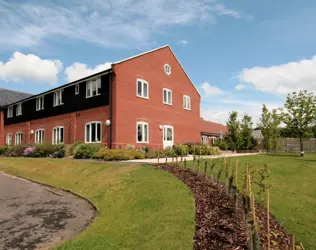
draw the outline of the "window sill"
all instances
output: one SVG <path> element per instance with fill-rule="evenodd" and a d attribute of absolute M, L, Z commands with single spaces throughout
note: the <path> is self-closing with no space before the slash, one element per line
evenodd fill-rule
<path fill-rule="evenodd" d="M 85 141 L 86 144 L 101 143 L 103 143 L 101 141 L 91 142 L 89 142 Z"/>
<path fill-rule="evenodd" d="M 144 99 L 149 100 L 149 97 L 145 97 L 137 95 L 137 97 Z"/>
<path fill-rule="evenodd" d="M 86 96 L 86 99 L 98 96 L 102 95 L 101 94 L 100 92 L 99 94 L 90 96 Z"/>
<path fill-rule="evenodd" d="M 184 108 L 184 110 L 191 111 L 191 109 Z"/>
<path fill-rule="evenodd" d="M 163 102 L 163 104 L 170 106 L 172 106 L 172 102 L 171 104 Z"/>
<path fill-rule="evenodd" d="M 63 106 L 65 104 L 63 103 L 58 105 L 53 105 L 53 107 Z"/>
<path fill-rule="evenodd" d="M 138 144 L 148 144 L 149 142 L 150 141 L 144 142 L 137 141 Z"/>

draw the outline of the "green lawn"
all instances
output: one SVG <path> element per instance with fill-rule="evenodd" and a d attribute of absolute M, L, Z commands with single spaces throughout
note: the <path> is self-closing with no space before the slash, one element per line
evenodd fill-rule
<path fill-rule="evenodd" d="M 176 249 L 192 249 L 195 226 L 195 210 L 193 194 L 183 183 L 168 173 L 148 167 L 118 165 L 84 161 L 46 159 L 0 158 L 0 170 L 10 174 L 21 176 L 74 191 L 90 199 L 100 210 L 100 215 L 83 233 L 71 240 L 61 245 L 56 249 Z"/>
<path fill-rule="evenodd" d="M 295 234 L 297 240 L 303 242 L 305 249 L 316 249 L 316 154 L 308 154 L 302 159 L 299 155 L 291 154 L 281 154 L 275 155 L 261 155 L 238 157 L 240 162 L 239 173 L 239 183 L 242 184 L 241 177 L 245 170 L 247 163 L 253 164 L 255 167 L 262 168 L 264 163 L 267 163 L 271 171 L 271 175 L 268 183 L 273 186 L 270 190 L 271 198 L 271 211 L 276 217 L 285 227 L 288 231 Z M 237 158 L 227 158 L 229 165 L 231 159 L 233 160 L 233 166 L 235 166 L 235 162 Z M 192 162 L 188 162 L 188 166 L 192 168 Z M 202 162 L 201 167 L 204 172 L 204 162 Z M 219 168 L 218 166 L 215 171 Z"/>

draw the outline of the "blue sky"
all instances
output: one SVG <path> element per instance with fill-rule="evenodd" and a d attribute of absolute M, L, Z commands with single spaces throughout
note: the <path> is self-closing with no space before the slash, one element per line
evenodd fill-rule
<path fill-rule="evenodd" d="M 152 0 L 148 1 L 126 0 L 62 0 L 50 1 L 28 0 L 0 0 L 0 88 L 8 88 L 33 93 L 38 93 L 102 69 L 112 62 L 158 47 L 169 44 L 198 89 L 202 97 L 201 115 L 209 120 L 225 123 L 229 112 L 235 110 L 252 115 L 255 122 L 259 118 L 262 103 L 267 104 L 270 109 L 281 107 L 288 92 L 300 89 L 316 90 L 316 59 L 315 55 L 316 33 L 315 15 L 316 11 L 316 2 L 311 0 L 298 1 L 272 0 L 259 1 L 243 0 L 236 1 L 204 0 Z"/>

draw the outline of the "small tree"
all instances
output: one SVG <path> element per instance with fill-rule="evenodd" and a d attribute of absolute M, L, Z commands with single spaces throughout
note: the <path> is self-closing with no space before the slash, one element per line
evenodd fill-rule
<path fill-rule="evenodd" d="M 228 133 L 227 134 L 226 139 L 230 145 L 231 149 L 234 150 L 238 144 L 240 135 L 240 124 L 238 120 L 238 113 L 237 111 L 233 111 L 229 114 L 229 118 L 227 122 L 226 123 L 228 129 Z"/>
<path fill-rule="evenodd" d="M 239 146 L 243 149 L 251 149 L 253 145 L 252 143 L 253 141 L 253 134 L 252 136 L 253 129 L 252 125 L 253 127 L 252 117 L 246 114 L 245 114 L 243 118 L 240 126 L 241 130 L 240 137 L 240 141 Z"/>
<path fill-rule="evenodd" d="M 268 152 L 270 151 L 271 145 L 271 123 L 271 114 L 267 108 L 265 104 L 263 104 L 261 118 L 260 117 L 259 127 L 261 131 L 263 138 L 263 144 L 267 151 Z"/>
<path fill-rule="evenodd" d="M 304 152 L 303 139 L 311 136 L 310 127 L 315 124 L 316 116 L 316 99 L 313 93 L 309 93 L 305 90 L 306 91 L 294 92 L 292 94 L 288 94 L 286 101 L 284 105 L 284 109 L 282 111 L 282 120 L 286 125 L 290 129 L 295 133 L 295 138 L 299 138 L 300 144 L 300 148 L 301 152 Z"/>
<path fill-rule="evenodd" d="M 271 125 L 270 123 L 271 129 L 270 128 L 271 134 L 271 143 L 270 141 L 271 149 L 274 150 L 276 152 L 277 147 L 280 136 L 280 130 L 279 126 L 281 121 L 280 115 L 278 114 L 276 109 L 274 109 L 272 110 L 271 119 Z"/>

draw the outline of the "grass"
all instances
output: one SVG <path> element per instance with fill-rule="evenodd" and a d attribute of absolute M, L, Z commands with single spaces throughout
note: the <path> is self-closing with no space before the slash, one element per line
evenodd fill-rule
<path fill-rule="evenodd" d="M 306 154 L 304 159 L 297 154 L 273 154 L 269 155 L 259 155 L 238 157 L 240 163 L 239 170 L 239 188 L 242 184 L 242 179 L 247 163 L 261 169 L 266 162 L 271 172 L 270 177 L 267 183 L 273 186 L 270 189 L 271 211 L 276 217 L 285 227 L 288 231 L 295 234 L 297 241 L 302 241 L 306 249 L 316 249 L 316 154 Z M 236 157 L 226 159 L 228 163 L 232 160 L 235 167 Z M 201 163 L 201 171 L 204 171 L 204 160 Z M 218 173 L 219 166 L 215 166 L 214 172 Z M 188 162 L 188 167 L 192 167 L 192 162 Z M 222 179 L 226 175 L 222 172 Z M 257 188 L 253 191 L 257 192 Z"/>
<path fill-rule="evenodd" d="M 74 191 L 88 198 L 96 205 L 100 212 L 100 216 L 83 232 L 76 237 L 60 245 L 55 249 L 180 249 L 192 249 L 195 226 L 195 212 L 193 195 L 183 183 L 168 173 L 149 167 L 131 166 L 82 161 L 46 159 L 0 158 L 0 170 L 10 174 L 17 175 Z"/>

